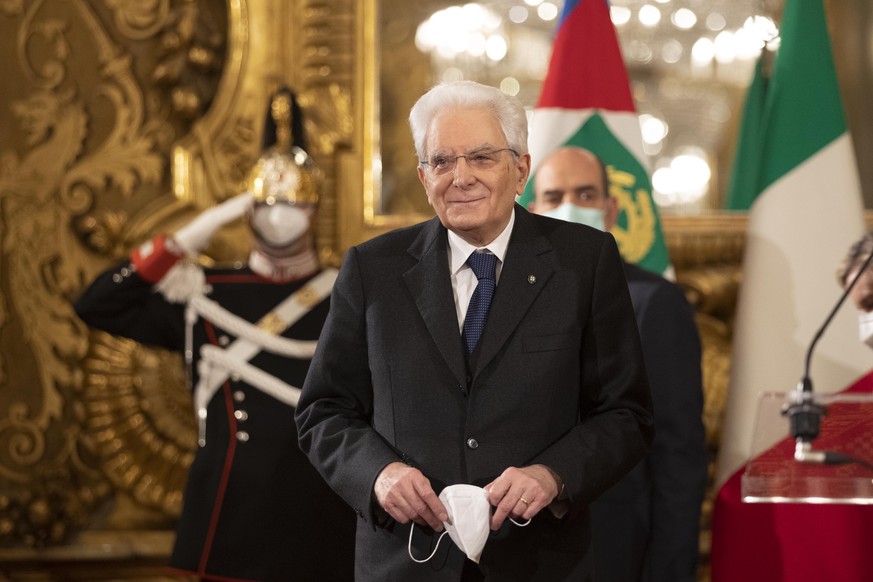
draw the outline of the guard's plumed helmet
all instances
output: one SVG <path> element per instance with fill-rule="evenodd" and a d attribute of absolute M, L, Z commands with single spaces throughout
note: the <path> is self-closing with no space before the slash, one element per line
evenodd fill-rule
<path fill-rule="evenodd" d="M 320 173 L 313 161 L 303 148 L 302 126 L 299 107 L 290 89 L 280 89 L 272 98 L 265 124 L 264 141 L 267 147 L 252 169 L 250 174 L 248 187 L 256 201 L 272 205 L 280 201 L 296 204 L 317 204 L 320 179 Z"/>

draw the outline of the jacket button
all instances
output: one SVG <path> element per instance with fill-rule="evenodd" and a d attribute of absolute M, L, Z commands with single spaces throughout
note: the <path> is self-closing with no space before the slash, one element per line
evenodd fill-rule
<path fill-rule="evenodd" d="M 236 420 L 240 421 L 244 421 L 248 419 L 248 413 L 244 410 L 237 410 L 235 411 L 234 412 L 234 416 Z"/>
<path fill-rule="evenodd" d="M 238 390 L 233 393 L 233 397 L 236 402 L 243 402 L 245 399 L 245 394 L 242 390 Z"/>
<path fill-rule="evenodd" d="M 249 433 L 245 431 L 238 431 L 236 434 L 236 439 L 241 442 L 247 442 L 249 439 Z"/>
<path fill-rule="evenodd" d="M 474 438 L 468 438 L 466 442 L 467 447 L 471 449 L 477 449 L 479 445 L 478 441 Z"/>

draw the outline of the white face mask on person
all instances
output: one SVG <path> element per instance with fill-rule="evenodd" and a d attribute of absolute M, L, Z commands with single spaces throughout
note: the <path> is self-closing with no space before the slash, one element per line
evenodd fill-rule
<path fill-rule="evenodd" d="M 859 314 L 859 332 L 860 340 L 873 349 L 873 311 Z"/>
<path fill-rule="evenodd" d="M 281 202 L 271 205 L 259 205 L 255 207 L 251 217 L 250 224 L 253 232 L 267 244 L 272 247 L 279 248 L 287 246 L 299 239 L 308 229 L 310 225 L 309 213 L 305 210 L 286 203 Z"/>
<path fill-rule="evenodd" d="M 487 491 L 480 487 L 464 484 L 447 486 L 438 496 L 448 512 L 449 520 L 442 523 L 446 529 L 440 537 L 432 553 L 427 558 L 420 560 L 413 557 L 411 548 L 414 523 L 410 529 L 410 533 L 408 550 L 410 558 L 417 563 L 424 563 L 430 560 L 435 554 L 443 537 L 447 534 L 461 551 L 472 561 L 478 564 L 489 534 L 492 508 Z M 517 525 L 526 527 L 531 521 L 521 524 L 512 520 Z"/>
<path fill-rule="evenodd" d="M 596 208 L 582 207 L 570 202 L 566 202 L 553 209 L 542 213 L 543 215 L 554 218 L 586 225 L 605 232 L 604 210 Z"/>

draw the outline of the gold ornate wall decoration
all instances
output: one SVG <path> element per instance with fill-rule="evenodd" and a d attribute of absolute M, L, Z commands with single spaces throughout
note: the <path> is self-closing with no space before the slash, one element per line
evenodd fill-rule
<path fill-rule="evenodd" d="M 183 364 L 179 355 L 159 350 L 144 350 L 133 341 L 116 338 L 102 332 L 94 332 L 90 349 L 83 366 L 85 374 L 81 398 L 84 413 L 83 442 L 99 460 L 102 472 L 118 490 L 124 491 L 143 507 L 150 508 L 170 517 L 178 517 L 181 509 L 182 494 L 193 455 L 196 432 L 190 395 L 183 387 L 186 383 Z"/>
<path fill-rule="evenodd" d="M 695 317 L 702 345 L 702 366 L 704 393 L 704 405 L 702 419 L 705 427 L 708 456 L 708 486 L 701 513 L 700 547 L 701 579 L 707 580 L 711 540 L 711 522 L 715 491 L 713 484 L 725 404 L 727 400 L 732 346 L 732 332 L 734 313 L 741 277 L 741 265 L 745 242 L 745 232 L 748 217 L 744 214 L 719 214 L 693 217 L 662 217 L 665 238 L 676 273 L 677 282 L 682 286 L 695 311 Z"/>
<path fill-rule="evenodd" d="M 337 156 L 339 152 L 347 152 L 350 146 L 352 119 L 351 95 L 348 89 L 335 83 L 328 86 L 315 88 L 302 92 L 299 101 L 306 114 L 305 130 L 309 140 L 309 149 L 323 173 L 322 188 L 323 195 L 319 206 L 317 244 L 322 262 L 327 265 L 338 266 L 342 258 L 342 253 L 338 247 L 340 235 L 337 217 L 338 209 L 338 194 L 341 190 L 338 184 L 337 169 Z"/>
<path fill-rule="evenodd" d="M 91 376 L 83 376 L 81 362 L 90 349 L 88 329 L 74 316 L 71 303 L 86 283 L 111 260 L 129 251 L 133 240 L 155 224 L 141 225 L 140 212 L 147 216 L 168 205 L 158 197 L 168 190 L 169 144 L 186 127 L 185 116 L 197 110 L 177 107 L 172 92 L 149 82 L 149 71 L 173 62 L 181 77 L 207 95 L 194 105 L 205 106 L 211 101 L 210 76 L 217 78 L 224 28 L 223 19 L 211 26 L 198 26 L 198 2 L 102 2 L 40 0 L 0 4 L 0 48 L 7 57 L 2 60 L 5 81 L 0 91 L 0 124 L 4 129 L 0 150 L 0 442 L 0 543 L 55 544 L 90 521 L 96 508 L 117 488 L 127 488 L 132 496 L 171 513 L 178 510 L 178 501 L 169 490 L 156 500 L 145 470 L 141 480 L 114 480 L 115 474 L 107 468 L 106 451 L 82 430 L 95 427 Z M 137 60 L 133 51 L 113 39 L 134 44 L 148 39 L 161 46 L 153 63 Z M 184 469 L 187 460 L 184 452 L 166 458 Z M 197 32 L 205 30 L 219 31 L 202 43 Z M 110 31 L 107 22 L 115 22 L 119 29 Z"/>
<path fill-rule="evenodd" d="M 104 0 L 106 6 L 112 10 L 114 15 L 114 22 L 118 31 L 130 39 L 140 40 L 150 38 L 163 29 L 170 14 L 170 0 L 161 0 L 146 2 L 139 0 Z"/>
<path fill-rule="evenodd" d="M 267 95 L 279 81 L 294 87 L 304 108 L 311 152 L 327 175 L 320 216 L 319 243 L 326 261 L 339 262 L 338 161 L 354 152 L 359 37 L 356 17 L 364 0 L 257 2 L 226 0 L 37 0 L 27 3 L 9 0 L 0 5 L 0 65 L 10 82 L 0 88 L 0 126 L 13 130 L 0 137 L 0 381 L 0 509 L 0 543 L 53 544 L 87 525 L 105 501 L 122 496 L 143 510 L 172 519 L 179 513 L 181 492 L 194 444 L 190 403 L 178 357 L 86 330 L 72 312 L 71 302 L 97 273 L 154 234 L 173 230 L 200 210 L 237 192 L 260 148 L 259 137 Z M 215 242 L 215 258 L 231 257 L 238 251 L 238 231 Z"/>
<path fill-rule="evenodd" d="M 681 285 L 694 309 L 703 348 L 704 402 L 703 420 L 706 430 L 708 446 L 714 459 L 720 437 L 723 411 L 727 396 L 734 310 L 741 280 L 741 268 L 747 219 L 745 215 L 734 214 L 693 217 L 663 217 L 665 238 L 676 273 L 677 282 Z"/>

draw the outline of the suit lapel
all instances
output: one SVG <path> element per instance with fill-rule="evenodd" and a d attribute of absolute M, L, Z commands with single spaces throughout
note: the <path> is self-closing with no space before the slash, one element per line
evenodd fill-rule
<path fill-rule="evenodd" d="M 407 251 L 419 262 L 406 272 L 403 277 L 413 297 L 423 320 L 441 354 L 460 385 L 465 385 L 466 372 L 462 346 L 451 284 L 448 261 L 446 232 L 436 217 L 425 225 L 418 237 Z"/>
<path fill-rule="evenodd" d="M 540 233 L 528 212 L 516 205 L 516 218 L 499 281 L 491 306 L 485 328 L 479 343 L 479 354 L 475 362 L 474 377 L 495 357 L 517 327 L 543 287 L 551 277 L 554 271 L 553 266 L 539 256 L 552 250 L 551 243 Z"/>

